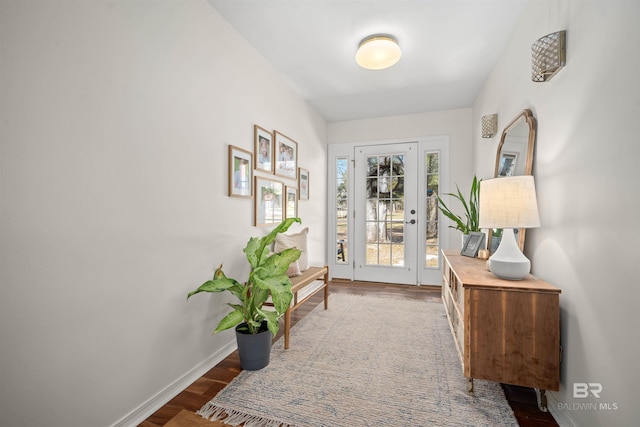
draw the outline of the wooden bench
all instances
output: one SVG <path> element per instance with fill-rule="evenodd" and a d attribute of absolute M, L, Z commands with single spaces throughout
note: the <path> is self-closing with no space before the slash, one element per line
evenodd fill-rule
<path fill-rule="evenodd" d="M 295 311 L 300 306 L 319 291 L 324 289 L 324 305 L 325 311 L 328 307 L 329 285 L 328 286 L 329 269 L 327 265 L 323 267 L 310 267 L 299 276 L 291 277 L 292 291 L 294 296 L 293 303 L 286 311 L 284 315 L 284 348 L 289 349 L 289 339 L 291 324 L 291 312 Z M 317 280 L 323 280 L 323 284 L 299 301 L 298 298 L 298 291 L 315 282 Z"/>

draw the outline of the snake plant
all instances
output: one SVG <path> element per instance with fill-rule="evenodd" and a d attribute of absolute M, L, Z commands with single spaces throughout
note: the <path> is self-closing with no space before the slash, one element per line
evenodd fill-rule
<path fill-rule="evenodd" d="M 461 231 L 463 234 L 467 234 L 480 231 L 479 222 L 479 199 L 480 189 L 479 180 L 474 176 L 472 183 L 468 201 L 465 198 L 456 184 L 457 193 L 444 193 L 460 201 L 463 207 L 465 214 L 465 219 L 451 211 L 440 196 L 438 196 L 439 206 L 439 210 L 447 217 L 455 223 L 448 228 L 454 228 Z"/>

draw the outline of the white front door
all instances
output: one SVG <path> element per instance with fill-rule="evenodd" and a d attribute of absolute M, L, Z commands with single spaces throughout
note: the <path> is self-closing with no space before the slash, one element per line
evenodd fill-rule
<path fill-rule="evenodd" d="M 354 280 L 418 285 L 417 245 L 418 239 L 418 220 L 420 216 L 418 212 L 418 142 L 355 147 L 355 231 Z"/>

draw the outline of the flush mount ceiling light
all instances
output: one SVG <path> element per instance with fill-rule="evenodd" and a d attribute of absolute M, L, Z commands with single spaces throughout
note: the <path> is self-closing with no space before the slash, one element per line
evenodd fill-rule
<path fill-rule="evenodd" d="M 379 34 L 366 37 L 360 43 L 355 58 L 356 62 L 363 68 L 371 70 L 380 70 L 388 68 L 392 66 L 398 62 L 401 56 L 401 50 L 394 36 L 383 34 Z"/>

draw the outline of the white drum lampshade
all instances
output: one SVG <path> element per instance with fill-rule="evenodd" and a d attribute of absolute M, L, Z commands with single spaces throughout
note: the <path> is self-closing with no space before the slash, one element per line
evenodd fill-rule
<path fill-rule="evenodd" d="M 499 246 L 495 253 L 489 258 L 489 269 L 495 275 L 501 278 L 511 280 L 522 280 L 530 273 L 530 262 L 522 252 L 517 244 L 513 230 L 515 228 L 532 228 L 540 226 L 534 180 L 533 176 L 529 175 L 490 179 L 481 181 L 479 207 L 480 213 L 479 224 L 480 228 L 503 228 L 503 235 Z"/>

